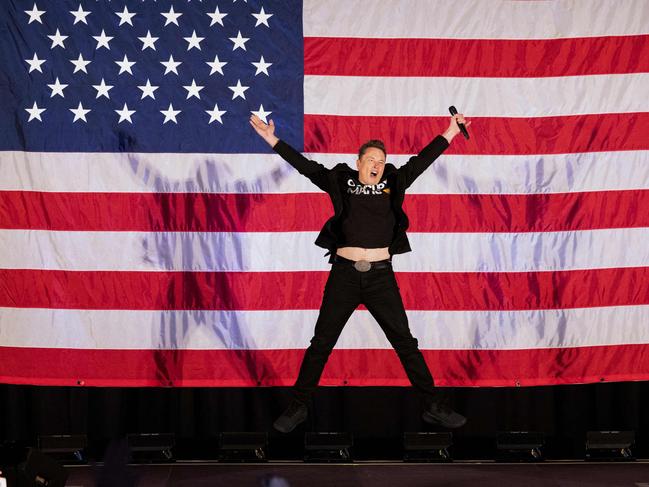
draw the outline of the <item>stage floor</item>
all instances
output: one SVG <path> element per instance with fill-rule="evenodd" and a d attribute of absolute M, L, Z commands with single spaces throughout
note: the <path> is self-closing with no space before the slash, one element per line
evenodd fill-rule
<path fill-rule="evenodd" d="M 649 460 L 625 463 L 591 463 L 568 461 L 556 461 L 532 464 L 508 464 L 489 462 L 464 461 L 447 464 L 417 464 L 398 462 L 357 462 L 349 464 L 307 464 L 299 462 L 271 462 L 263 464 L 231 464 L 204 462 L 178 462 L 170 464 L 140 465 L 130 465 L 122 471 L 102 472 L 100 466 L 70 466 L 67 487 L 88 487 L 97 485 L 97 480 L 102 477 L 102 485 L 137 486 L 265 486 L 271 487 L 320 486 L 396 486 L 400 487 L 445 485 L 449 486 L 512 487 L 516 486 L 537 487 L 574 487 L 578 486 L 627 487 L 649 487 Z"/>

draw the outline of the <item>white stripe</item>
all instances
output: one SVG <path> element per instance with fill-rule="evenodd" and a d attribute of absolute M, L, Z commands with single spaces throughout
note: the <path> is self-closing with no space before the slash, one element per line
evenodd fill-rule
<path fill-rule="evenodd" d="M 348 0 L 305 0 L 304 5 L 304 36 L 309 37 L 347 37 L 497 39 L 539 39 L 554 38 L 632 35 L 649 33 L 649 3 L 645 0 L 558 0 L 544 1 L 468 0 L 412 0 L 386 1 Z"/>
<path fill-rule="evenodd" d="M 323 249 L 313 246 L 317 232 L 237 233 L 140 232 L 62 232 L 35 230 L 0 230 L 0 268 L 19 269 L 84 270 L 134 270 L 147 271 L 170 270 L 205 271 L 281 271 L 326 270 L 328 266 Z M 649 266 L 649 228 L 624 228 L 582 231 L 511 233 L 409 233 L 413 252 L 395 257 L 395 270 L 419 272 L 510 272 Z"/>
<path fill-rule="evenodd" d="M 617 190 L 649 189 L 649 151 L 620 151 L 618 152 L 584 153 L 527 156 L 481 156 L 445 155 L 429 169 L 408 189 L 408 193 L 461 194 L 539 194 Z"/>
<path fill-rule="evenodd" d="M 261 154 L 146 153 L 71 153 L 4 151 L 0 153 L 0 190 L 62 191 L 81 192 L 192 192 L 237 193 L 287 192 L 294 189 L 297 179 L 304 179 L 275 153 Z M 305 186 L 314 186 L 306 179 L 301 183 Z"/>
<path fill-rule="evenodd" d="M 137 154 L 0 152 L 0 190 L 59 192 L 120 192 L 287 193 L 321 192 L 310 181 L 295 171 L 276 154 Z M 409 188 L 408 194 L 482 194 L 521 194 L 643 189 L 649 188 L 649 151 L 620 151 L 614 152 L 536 155 L 495 156 L 491 155 L 444 155 Z M 329 168 L 343 161 L 353 166 L 357 156 L 353 154 L 305 154 Z M 408 155 L 388 155 L 388 162 L 400 167 L 408 160 Z"/>
<path fill-rule="evenodd" d="M 306 76 L 304 83 L 304 114 L 319 114 L 353 116 L 448 116 L 448 106 L 453 103 L 468 117 L 541 117 L 566 115 L 641 112 L 649 112 L 649 73 L 633 74 L 534 78 L 462 78 L 408 77 Z M 472 130 L 480 130 L 478 120 Z"/>
<path fill-rule="evenodd" d="M 9 347 L 27 347 L 105 349 L 301 349 L 308 347 L 317 316 L 316 310 L 277 311 L 141 311 L 39 309 L 29 308 L 0 308 L 0 343 Z M 411 330 L 422 349 L 527 349 L 649 343 L 649 306 L 614 307 L 527 311 L 408 311 Z M 355 311 L 335 347 L 345 349 L 386 349 L 390 347 L 378 325 L 367 311 Z"/>

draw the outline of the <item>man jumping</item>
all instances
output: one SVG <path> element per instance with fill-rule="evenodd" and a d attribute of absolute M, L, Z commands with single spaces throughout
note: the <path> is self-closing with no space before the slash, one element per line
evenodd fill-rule
<path fill-rule="evenodd" d="M 251 126 L 280 156 L 330 196 L 335 213 L 324 225 L 315 243 L 329 251 L 331 267 L 313 337 L 302 362 L 297 380 L 293 388 L 294 396 L 290 405 L 274 423 L 275 430 L 287 433 L 306 420 L 308 399 L 316 388 L 326 362 L 346 323 L 355 309 L 362 303 L 376 320 L 396 352 L 412 385 L 424 396 L 425 406 L 422 417 L 427 422 L 451 428 L 460 427 L 466 423 L 466 418 L 448 407 L 445 396 L 434 384 L 433 378 L 415 339 L 410 332 L 408 321 L 391 262 L 393 255 L 411 251 L 406 234 L 409 222 L 402 208 L 406 189 L 441 155 L 460 130 L 458 123 L 468 125 L 461 113 L 453 116 L 446 131 L 432 140 L 421 152 L 399 168 L 386 163 L 386 148 L 381 140 L 370 140 L 360 147 L 355 171 L 345 164 L 339 164 L 331 169 L 308 159 L 276 136 L 273 121 L 267 124 L 253 114 L 250 119 Z"/>

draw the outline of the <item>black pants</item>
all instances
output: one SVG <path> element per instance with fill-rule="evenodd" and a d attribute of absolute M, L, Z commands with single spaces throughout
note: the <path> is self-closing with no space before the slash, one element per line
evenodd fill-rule
<path fill-rule="evenodd" d="M 306 351 L 294 389 L 294 398 L 306 403 L 317 386 L 326 362 L 346 323 L 359 304 L 363 304 L 377 321 L 396 352 L 412 385 L 423 394 L 427 403 L 442 400 L 442 395 L 434 386 L 434 381 L 422 354 L 418 348 L 418 342 L 411 334 L 402 300 L 392 267 L 359 272 L 349 262 L 333 264 L 325 287 L 323 299 L 311 344 Z"/>

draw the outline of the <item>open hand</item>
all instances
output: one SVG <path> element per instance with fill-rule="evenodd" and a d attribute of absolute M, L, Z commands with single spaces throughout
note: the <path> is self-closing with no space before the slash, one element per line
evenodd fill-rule
<path fill-rule="evenodd" d="M 250 118 L 250 123 L 254 130 L 272 147 L 276 144 L 279 139 L 274 135 L 275 127 L 273 120 L 270 120 L 268 125 L 264 122 L 257 116 L 253 114 Z"/>

